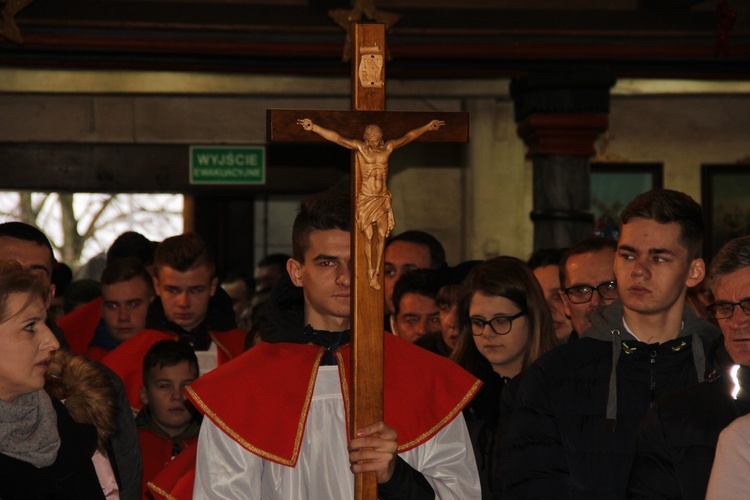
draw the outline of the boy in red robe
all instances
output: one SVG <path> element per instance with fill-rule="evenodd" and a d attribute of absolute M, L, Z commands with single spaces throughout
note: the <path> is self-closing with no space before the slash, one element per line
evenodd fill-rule
<path fill-rule="evenodd" d="M 164 340 L 156 343 L 148 352 L 143 361 L 143 385 L 139 391 L 143 407 L 136 417 L 143 462 L 142 486 L 143 497 L 146 498 L 146 485 L 180 453 L 186 448 L 196 442 L 200 426 L 200 416 L 185 399 L 183 388 L 198 377 L 197 359 L 193 350 L 186 342 Z"/>

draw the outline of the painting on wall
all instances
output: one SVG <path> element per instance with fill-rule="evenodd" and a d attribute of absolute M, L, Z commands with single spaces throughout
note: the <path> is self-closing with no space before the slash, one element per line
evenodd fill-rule
<path fill-rule="evenodd" d="M 620 214 L 625 206 L 637 195 L 655 188 L 661 188 L 663 184 L 663 165 L 659 163 L 591 163 L 591 207 L 595 222 L 595 235 L 616 239 L 619 235 Z"/>
<path fill-rule="evenodd" d="M 702 165 L 701 170 L 702 202 L 706 224 L 706 236 L 704 244 L 704 257 L 707 262 L 716 254 L 723 244 L 734 238 L 750 234 L 750 164 L 742 165 Z"/>

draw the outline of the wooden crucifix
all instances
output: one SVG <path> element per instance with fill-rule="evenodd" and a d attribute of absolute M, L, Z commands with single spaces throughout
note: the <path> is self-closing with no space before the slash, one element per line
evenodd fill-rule
<path fill-rule="evenodd" d="M 352 64 L 352 111 L 268 110 L 268 137 L 273 142 L 310 142 L 331 141 L 352 150 L 351 188 L 352 192 L 352 306 L 351 310 L 352 354 L 350 436 L 359 429 L 383 419 L 383 336 L 384 298 L 382 289 L 384 241 L 394 222 L 390 206 L 390 195 L 385 185 L 389 157 L 393 150 L 409 142 L 468 142 L 468 113 L 385 112 L 385 94 L 384 61 L 385 30 L 383 24 L 353 23 Z M 377 485 L 374 472 L 358 475 L 355 480 L 355 499 L 377 499 Z M 383 136 L 398 138 L 385 140 Z"/>

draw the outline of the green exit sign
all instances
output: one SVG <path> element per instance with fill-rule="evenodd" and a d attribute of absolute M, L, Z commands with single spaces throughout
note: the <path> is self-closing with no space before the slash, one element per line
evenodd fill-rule
<path fill-rule="evenodd" d="M 265 184 L 266 171 L 265 158 L 265 148 L 261 146 L 190 146 L 190 184 Z"/>

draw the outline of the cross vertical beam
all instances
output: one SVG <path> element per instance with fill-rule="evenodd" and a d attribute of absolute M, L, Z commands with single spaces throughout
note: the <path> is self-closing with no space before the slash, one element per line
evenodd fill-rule
<path fill-rule="evenodd" d="M 357 212 L 356 193 L 360 192 L 362 178 L 356 152 L 352 150 L 352 160 L 356 164 L 351 178 L 353 202 L 351 219 L 352 223 L 351 242 L 353 261 L 352 267 L 353 275 L 351 292 L 352 308 L 352 377 L 352 412 L 350 436 L 355 437 L 356 430 L 383 419 L 383 328 L 384 306 L 382 261 L 380 268 L 380 290 L 375 290 L 368 284 L 367 273 L 368 267 L 364 247 L 368 242 L 362 232 L 356 229 Z M 385 29 L 383 24 L 367 24 L 353 23 L 352 61 L 352 109 L 358 111 L 385 111 L 385 85 L 363 86 L 360 76 L 360 66 L 363 47 L 379 47 L 381 55 L 385 54 Z M 355 475 L 355 500 L 375 500 L 377 496 L 377 480 L 374 472 Z M 385 67 L 380 75 L 371 75 L 371 80 L 380 77 L 383 82 Z"/>
<path fill-rule="evenodd" d="M 468 142 L 468 113 L 430 112 L 385 112 L 384 57 L 385 30 L 383 24 L 365 24 L 353 23 L 352 70 L 352 111 L 316 110 L 268 110 L 268 140 L 272 142 L 315 142 L 330 141 L 352 150 L 351 190 L 352 194 L 351 235 L 351 316 L 352 342 L 349 429 L 351 437 L 360 429 L 384 419 L 383 363 L 384 313 L 383 280 L 383 255 L 373 252 L 372 268 L 379 271 L 372 284 L 368 275 L 369 267 L 365 248 L 373 243 L 359 226 L 360 220 L 372 225 L 369 229 L 376 234 L 377 224 L 386 222 L 384 214 L 375 211 L 373 222 L 366 218 L 374 216 L 363 206 L 361 220 L 358 216 L 359 195 L 382 201 L 378 192 L 379 174 L 387 172 L 387 163 L 391 151 L 411 142 Z M 377 496 L 377 480 L 374 472 L 355 476 L 355 499 L 360 500 L 375 500 Z M 388 136 L 388 140 L 375 150 L 359 151 L 358 148 L 371 148 L 363 134 L 369 125 L 373 125 Z M 363 171 L 367 179 L 363 190 Z M 378 233 L 373 239 L 381 240 Z"/>

